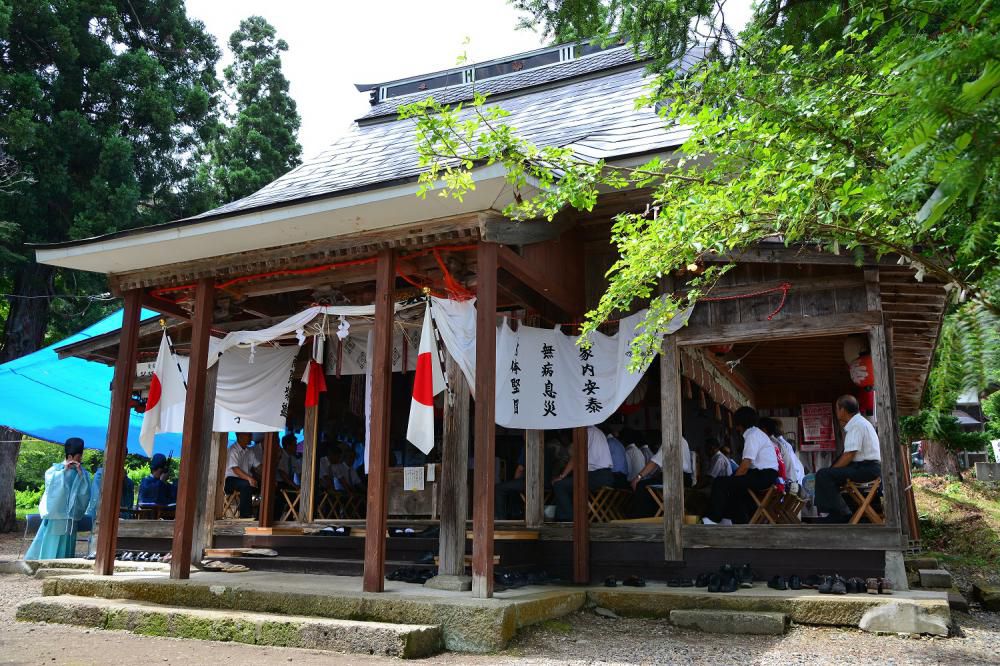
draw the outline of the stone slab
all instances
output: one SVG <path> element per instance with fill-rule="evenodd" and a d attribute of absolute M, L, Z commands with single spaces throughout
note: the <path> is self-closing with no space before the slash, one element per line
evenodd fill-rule
<path fill-rule="evenodd" d="M 788 625 L 788 617 L 782 613 L 706 610 L 674 610 L 669 613 L 670 622 L 679 627 L 695 629 L 712 633 L 770 635 L 783 635 Z"/>
<path fill-rule="evenodd" d="M 224 610 L 211 610 L 171 607 L 141 602 L 67 596 L 33 598 L 17 608 L 17 620 L 67 624 L 113 630 L 125 630 L 140 634 L 180 638 L 238 642 L 256 645 L 304 648 L 404 658 L 420 658 L 439 653 L 443 643 L 440 626 L 395 624 Z"/>
<path fill-rule="evenodd" d="M 918 569 L 921 587 L 932 589 L 950 589 L 953 585 L 951 573 L 944 569 Z"/>
<path fill-rule="evenodd" d="M 910 557 L 905 559 L 905 566 L 907 570 L 915 572 L 921 569 L 937 569 L 941 567 L 937 559 L 932 557 Z"/>
<path fill-rule="evenodd" d="M 865 631 L 880 633 L 911 634 L 928 634 L 938 636 L 949 636 L 949 623 L 941 617 L 921 612 L 920 607 L 902 602 L 890 602 L 871 609 L 865 613 L 858 624 L 859 628 Z"/>
<path fill-rule="evenodd" d="M 951 616 L 946 593 L 934 591 L 911 591 L 885 595 L 854 594 L 850 595 L 820 595 L 815 590 L 787 591 L 772 590 L 760 585 L 732 593 L 708 593 L 703 589 L 658 587 L 652 584 L 640 590 L 617 588 L 590 588 L 587 595 L 592 603 L 611 609 L 622 616 L 667 618 L 672 610 L 716 610 L 782 613 L 796 624 L 857 627 L 867 611 L 889 603 L 900 603 L 914 606 L 918 614 L 939 617 L 945 625 L 951 624 Z"/>
<path fill-rule="evenodd" d="M 968 612 L 969 608 L 969 604 L 965 597 L 958 588 L 954 587 L 948 591 L 948 601 L 950 609 L 962 612 Z"/>
<path fill-rule="evenodd" d="M 37 568 L 37 566 L 34 567 L 29 563 L 22 560 L 16 560 L 12 561 L 0 561 L 0 574 L 21 574 L 31 576 Z"/>
<path fill-rule="evenodd" d="M 973 583 L 972 590 L 972 597 L 982 605 L 984 609 L 992 611 L 1000 611 L 1000 586 L 992 585 L 983 580 L 977 580 Z"/>
<path fill-rule="evenodd" d="M 384 593 L 367 593 L 360 591 L 360 578 L 302 574 L 276 574 L 272 572 L 251 572 L 236 574 L 193 572 L 189 580 L 170 580 L 165 574 L 131 573 L 107 577 L 85 574 L 47 579 L 42 585 L 45 596 L 66 595 L 140 601 L 179 607 L 274 613 L 327 618 L 441 626 L 446 649 L 467 652 L 493 652 L 504 648 L 520 628 L 579 610 L 587 599 L 583 589 L 537 587 L 502 593 L 491 599 L 476 599 L 463 593 L 448 592 L 405 583 L 388 582 Z"/>

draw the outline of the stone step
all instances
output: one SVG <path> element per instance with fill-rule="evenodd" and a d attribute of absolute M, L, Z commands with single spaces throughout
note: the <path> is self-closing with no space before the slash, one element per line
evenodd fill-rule
<path fill-rule="evenodd" d="M 953 586 L 952 576 L 946 569 L 919 569 L 918 571 L 920 582 L 920 586 L 924 588 L 949 589 Z"/>
<path fill-rule="evenodd" d="M 968 613 L 969 609 L 969 605 L 967 600 L 960 590 L 955 586 L 948 591 L 948 601 L 950 609 Z"/>
<path fill-rule="evenodd" d="M 180 638 L 223 641 L 281 647 L 292 647 L 405 658 L 420 658 L 436 654 L 442 650 L 442 634 L 440 626 L 382 623 L 231 610 L 215 610 L 174 607 L 145 602 L 71 596 L 33 598 L 19 605 L 16 616 L 19 621 L 45 622 L 93 627 L 109 630 L 124 630 L 139 634 Z"/>
<path fill-rule="evenodd" d="M 973 599 L 980 603 L 984 609 L 991 611 L 1000 611 L 1000 585 L 991 585 L 989 582 L 979 579 L 974 582 L 972 589 L 972 595 Z"/>
<path fill-rule="evenodd" d="M 921 556 L 919 557 L 910 557 L 905 559 L 905 567 L 907 571 L 912 571 L 916 572 L 920 569 L 937 569 L 941 567 L 937 559 L 932 557 Z"/>
<path fill-rule="evenodd" d="M 680 627 L 695 629 L 712 633 L 771 635 L 783 635 L 789 623 L 788 616 L 782 613 L 714 610 L 689 610 L 672 610 L 669 614 L 670 623 Z"/>

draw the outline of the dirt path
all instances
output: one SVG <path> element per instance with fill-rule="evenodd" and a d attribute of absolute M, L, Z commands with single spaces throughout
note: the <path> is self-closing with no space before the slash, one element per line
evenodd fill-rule
<path fill-rule="evenodd" d="M 859 631 L 795 626 L 785 637 L 772 637 L 711 635 L 677 629 L 662 620 L 606 619 L 589 612 L 583 612 L 525 631 L 503 654 L 487 656 L 448 654 L 419 662 L 425 664 L 580 664 L 603 663 L 638 664 L 914 664 L 1000 664 L 1000 614 L 958 615 L 965 636 L 947 639 L 914 639 L 866 634 Z M 19 602 L 40 594 L 42 581 L 18 575 L 0 575 L 0 664 L 104 664 L 127 661 L 184 666 L 235 663 L 326 665 L 363 665 L 395 661 L 383 658 L 286 648 L 265 648 L 239 644 L 180 640 L 57 625 L 17 623 L 13 612 Z"/>

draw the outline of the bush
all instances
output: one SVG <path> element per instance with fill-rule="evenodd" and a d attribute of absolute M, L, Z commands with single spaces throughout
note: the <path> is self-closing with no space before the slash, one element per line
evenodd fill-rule
<path fill-rule="evenodd" d="M 150 473 L 150 468 L 148 462 L 139 467 L 135 468 L 126 468 L 127 476 L 132 480 L 135 485 L 136 492 L 137 494 L 141 483 Z"/>
<path fill-rule="evenodd" d="M 15 490 L 39 489 L 44 487 L 44 474 L 53 464 L 64 459 L 64 451 L 62 446 L 38 440 L 24 438 L 22 442 L 16 465 Z"/>
<path fill-rule="evenodd" d="M 39 506 L 43 493 L 43 489 L 30 489 L 26 490 L 15 490 L 15 505 L 17 509 L 23 509 L 34 510 Z"/>

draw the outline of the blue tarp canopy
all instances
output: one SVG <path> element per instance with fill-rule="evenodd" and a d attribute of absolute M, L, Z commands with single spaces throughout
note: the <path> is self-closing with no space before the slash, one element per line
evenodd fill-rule
<path fill-rule="evenodd" d="M 74 358 L 58 359 L 55 348 L 92 338 L 121 328 L 123 315 L 120 310 L 101 321 L 55 344 L 0 366 L 0 424 L 39 439 L 61 443 L 71 436 L 82 437 L 87 448 L 104 450 L 106 442 L 110 415 L 112 368 L 100 363 Z M 142 416 L 131 411 L 128 434 L 128 452 L 145 455 L 139 443 Z M 180 434 L 164 433 L 155 437 L 155 452 L 180 455 Z M 141 319 L 159 316 L 154 311 L 142 310 Z"/>

